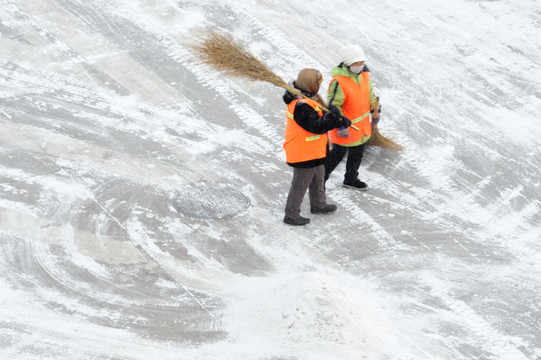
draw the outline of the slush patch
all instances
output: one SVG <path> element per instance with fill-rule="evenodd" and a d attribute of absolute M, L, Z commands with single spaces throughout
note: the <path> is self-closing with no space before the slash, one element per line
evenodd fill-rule
<path fill-rule="evenodd" d="M 232 217 L 244 211 L 250 206 L 250 199 L 234 188 L 227 184 L 213 183 L 198 183 L 187 185 L 178 191 L 173 200 L 173 206 L 178 212 L 191 217 L 202 219 L 220 219 Z"/>

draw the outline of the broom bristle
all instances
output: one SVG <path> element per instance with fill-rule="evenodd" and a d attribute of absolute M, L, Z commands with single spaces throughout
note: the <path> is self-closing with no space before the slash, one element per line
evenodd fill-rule
<path fill-rule="evenodd" d="M 231 36 L 219 34 L 210 30 L 207 30 L 201 34 L 201 43 L 189 46 L 193 51 L 198 60 L 211 67 L 228 75 L 246 78 L 250 80 L 259 81 L 264 81 L 289 90 L 291 87 L 264 64 L 260 61 L 246 49 L 244 45 L 233 40 Z"/>
<path fill-rule="evenodd" d="M 367 145 L 376 146 L 396 151 L 400 151 L 404 149 L 404 147 L 396 143 L 392 140 L 384 136 L 380 133 L 378 128 L 376 124 L 374 127 L 373 125 L 373 131 L 372 135 L 369 140 L 368 139 Z"/>
<path fill-rule="evenodd" d="M 396 143 L 392 140 L 382 135 L 379 131 L 377 125 L 373 125 L 372 129 L 373 131 L 372 135 L 368 141 L 367 145 L 377 146 L 396 151 L 400 151 L 404 149 L 402 146 Z M 373 118 L 376 118 L 380 116 L 379 109 L 380 111 L 379 98 L 380 97 L 376 97 L 373 108 L 375 109 L 372 115 Z"/>

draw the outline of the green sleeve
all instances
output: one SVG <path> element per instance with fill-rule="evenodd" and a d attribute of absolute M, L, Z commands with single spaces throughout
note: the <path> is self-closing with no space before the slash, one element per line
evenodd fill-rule
<path fill-rule="evenodd" d="M 375 100 L 376 102 L 376 97 L 373 91 L 371 81 L 369 81 L 369 90 L 370 102 L 370 106 L 371 110 L 374 110 Z"/>

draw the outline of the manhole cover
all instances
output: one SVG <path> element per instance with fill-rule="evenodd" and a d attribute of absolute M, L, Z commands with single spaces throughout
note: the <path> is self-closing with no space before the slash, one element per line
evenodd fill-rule
<path fill-rule="evenodd" d="M 217 183 L 203 183 L 191 184 L 181 188 L 173 200 L 173 206 L 178 212 L 194 218 L 205 219 L 220 219 L 232 217 L 246 210 L 250 204 L 249 198 L 229 185 Z"/>

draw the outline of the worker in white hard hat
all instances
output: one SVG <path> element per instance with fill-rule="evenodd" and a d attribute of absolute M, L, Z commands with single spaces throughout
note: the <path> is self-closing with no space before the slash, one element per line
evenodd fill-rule
<path fill-rule="evenodd" d="M 343 186 L 363 191 L 368 189 L 368 185 L 359 179 L 359 169 L 363 156 L 365 144 L 370 138 L 372 133 L 371 114 L 376 101 L 376 97 L 373 92 L 368 69 L 365 63 L 366 57 L 362 49 L 356 45 L 349 45 L 340 49 L 340 63 L 332 69 L 331 73 L 333 77 L 330 83 L 328 91 L 328 105 L 338 107 L 343 116 L 351 120 L 352 126 L 346 129 L 335 129 L 329 132 L 329 139 L 331 147 L 327 155 L 325 166 L 325 179 L 328 179 L 331 173 L 342 160 L 347 152 L 346 170 L 343 182 Z M 375 123 L 379 119 L 372 119 Z"/>

